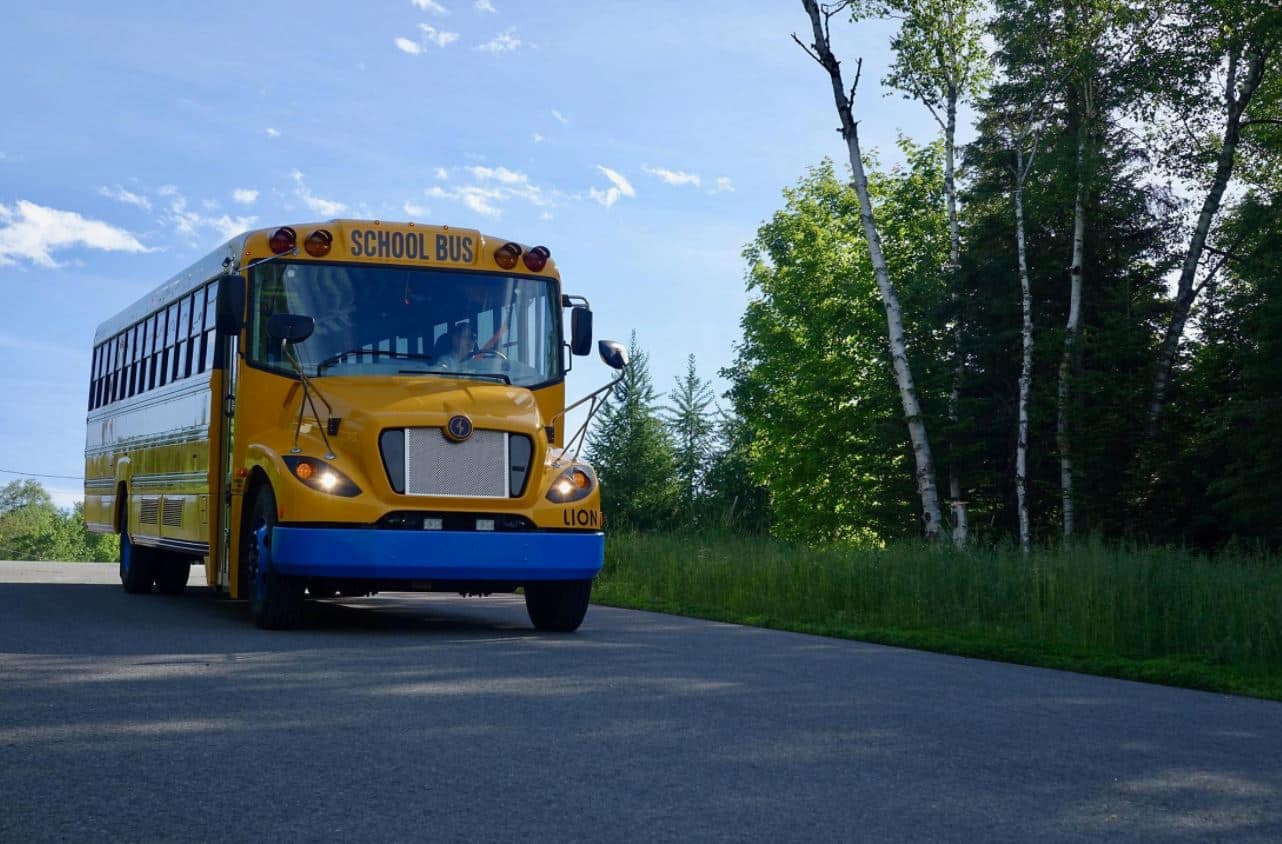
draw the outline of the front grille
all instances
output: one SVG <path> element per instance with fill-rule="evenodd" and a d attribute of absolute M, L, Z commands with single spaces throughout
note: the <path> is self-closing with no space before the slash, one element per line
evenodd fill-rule
<path fill-rule="evenodd" d="M 405 492 L 410 495 L 507 498 L 509 493 L 508 456 L 508 434 L 499 431 L 475 430 L 469 439 L 456 443 L 447 439 L 440 428 L 407 428 L 405 432 Z"/>

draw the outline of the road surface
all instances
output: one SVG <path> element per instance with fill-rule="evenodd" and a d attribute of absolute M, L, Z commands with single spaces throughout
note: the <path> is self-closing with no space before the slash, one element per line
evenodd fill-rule
<path fill-rule="evenodd" d="M 396 595 L 310 606 L 304 630 L 273 633 L 252 628 L 244 608 L 196 587 L 180 598 L 125 595 L 113 565 L 0 562 L 0 841 L 85 840 L 180 840 L 839 841 L 1282 840 L 1282 704 L 595 606 L 577 635 L 538 634 L 529 627 L 521 599 Z"/>

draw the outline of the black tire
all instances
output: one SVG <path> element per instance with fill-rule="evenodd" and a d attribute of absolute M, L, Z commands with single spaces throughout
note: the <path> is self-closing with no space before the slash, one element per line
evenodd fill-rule
<path fill-rule="evenodd" d="M 575 581 L 556 581 L 527 583 L 524 588 L 527 612 L 532 623 L 537 630 L 549 632 L 572 632 L 578 629 L 584 619 L 589 603 L 592 585 L 592 580 Z"/>
<path fill-rule="evenodd" d="M 158 592 L 167 595 L 179 595 L 184 592 L 191 573 L 191 559 L 185 556 L 165 554 L 155 560 L 153 564 L 155 584 Z"/>
<path fill-rule="evenodd" d="M 122 507 L 121 519 L 119 576 L 124 590 L 130 594 L 143 594 L 150 593 L 154 579 L 153 557 L 149 549 L 141 548 L 134 544 L 128 532 L 128 523 L 127 502 Z"/>
<path fill-rule="evenodd" d="M 247 576 L 248 592 L 251 617 L 256 625 L 265 629 L 288 629 L 296 626 L 300 618 L 304 595 L 304 583 L 301 579 L 284 576 L 277 573 L 271 563 L 271 531 L 277 520 L 276 502 L 272 489 L 265 484 L 256 492 L 247 521 L 247 526 L 241 552 L 241 565 Z"/>

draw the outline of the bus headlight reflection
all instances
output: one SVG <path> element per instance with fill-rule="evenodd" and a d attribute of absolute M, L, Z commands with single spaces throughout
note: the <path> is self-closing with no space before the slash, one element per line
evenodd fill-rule
<path fill-rule="evenodd" d="M 586 497 L 591 492 L 595 485 L 595 480 L 590 472 L 584 467 L 575 466 L 567 469 L 553 482 L 547 494 L 547 499 L 556 503 L 566 503 L 580 500 Z"/>

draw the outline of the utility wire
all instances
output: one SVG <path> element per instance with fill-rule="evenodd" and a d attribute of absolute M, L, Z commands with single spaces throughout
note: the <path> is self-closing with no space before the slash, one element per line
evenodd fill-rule
<path fill-rule="evenodd" d="M 10 469 L 0 468 L 0 474 L 6 474 L 40 478 L 68 479 L 72 480 L 83 481 L 83 476 L 76 476 L 56 474 L 47 474 L 24 472 Z"/>

